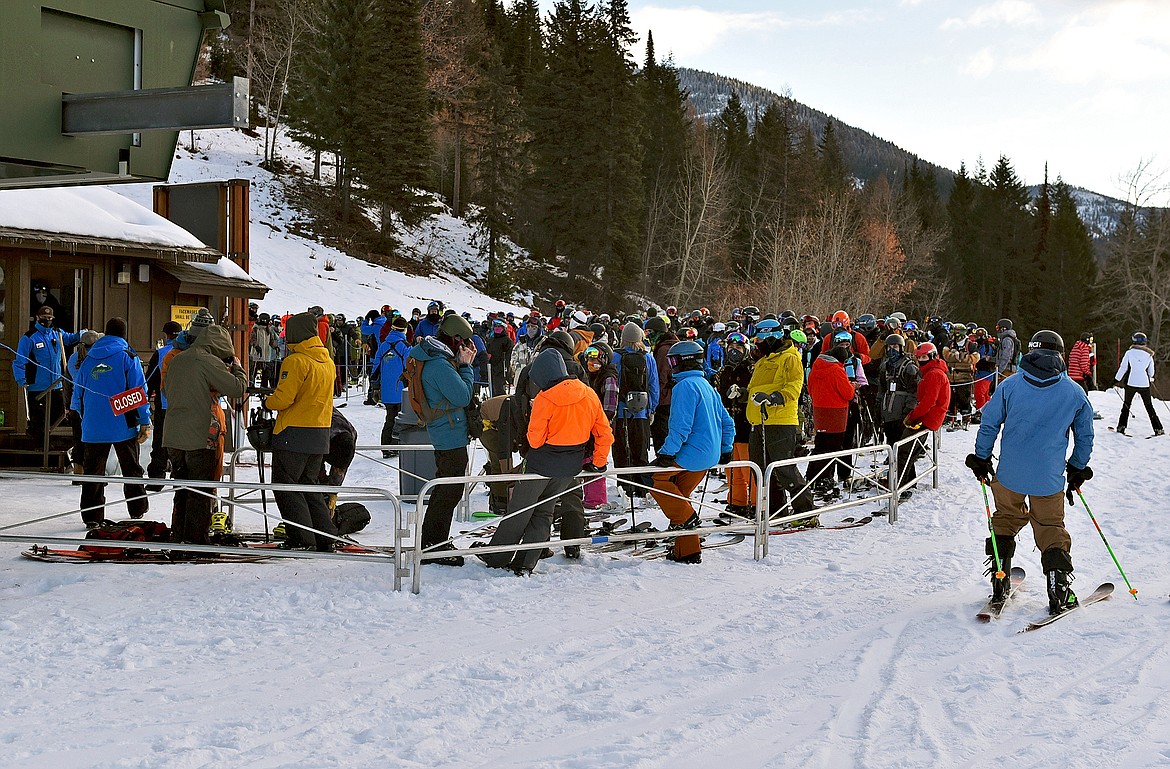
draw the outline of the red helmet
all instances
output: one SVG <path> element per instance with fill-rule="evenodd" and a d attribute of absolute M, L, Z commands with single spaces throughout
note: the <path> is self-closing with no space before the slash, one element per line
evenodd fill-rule
<path fill-rule="evenodd" d="M 386 304 L 381 307 L 381 312 L 383 313 L 390 312 L 392 308 L 387 304 Z"/>
<path fill-rule="evenodd" d="M 666 314 L 670 316 L 677 315 L 677 307 L 671 305 L 666 308 Z"/>
<path fill-rule="evenodd" d="M 698 331 L 693 327 L 688 327 L 684 329 L 684 339 L 695 340 L 698 336 Z"/>
<path fill-rule="evenodd" d="M 915 354 L 918 361 L 925 361 L 932 360 L 938 358 L 938 351 L 936 346 L 931 342 L 925 342 L 916 346 Z"/>
<path fill-rule="evenodd" d="M 832 315 L 831 322 L 834 327 L 848 328 L 850 324 L 850 317 L 847 312 L 843 310 L 839 310 Z"/>
<path fill-rule="evenodd" d="M 556 300 L 555 305 L 558 309 L 563 308 L 566 306 L 565 301 L 563 300 Z"/>
<path fill-rule="evenodd" d="M 702 316 L 710 316 L 710 312 L 708 308 L 706 307 L 701 307 L 699 311 Z"/>

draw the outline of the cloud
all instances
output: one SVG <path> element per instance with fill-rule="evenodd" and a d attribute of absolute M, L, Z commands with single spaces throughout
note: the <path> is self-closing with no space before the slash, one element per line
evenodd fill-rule
<path fill-rule="evenodd" d="M 946 19 L 941 26 L 943 30 L 961 29 L 994 25 L 1019 26 L 1036 24 L 1041 21 L 1041 15 L 1032 3 L 1021 0 L 998 0 L 992 4 L 979 7 L 963 18 L 955 17 Z"/>
<path fill-rule="evenodd" d="M 818 17 L 795 17 L 776 12 L 743 12 L 710 10 L 698 7 L 672 8 L 645 6 L 631 11 L 632 26 L 638 31 L 651 30 L 654 34 L 656 45 L 660 51 L 669 51 L 679 60 L 709 52 L 742 35 L 759 35 L 780 30 L 824 26 L 836 26 L 863 22 L 873 17 L 866 11 L 850 11 L 829 13 Z"/>
<path fill-rule="evenodd" d="M 995 57 L 989 48 L 983 48 L 968 60 L 967 64 L 962 69 L 963 73 L 976 78 L 983 78 L 991 74 L 995 67 Z"/>
<path fill-rule="evenodd" d="M 1049 37 L 1025 53 L 1008 59 L 1004 65 L 1015 70 L 1039 72 L 1058 81 L 1070 83 L 1165 81 L 1170 75 L 1170 5 L 1160 0 L 1117 0 L 1101 3 L 1068 19 Z"/>

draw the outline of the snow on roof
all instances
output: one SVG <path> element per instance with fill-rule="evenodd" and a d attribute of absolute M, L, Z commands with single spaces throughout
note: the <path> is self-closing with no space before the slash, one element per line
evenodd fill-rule
<path fill-rule="evenodd" d="M 158 246 L 190 248 L 207 248 L 204 244 L 183 228 L 133 201 L 108 189 L 96 187 L 73 187 L 8 190 L 0 191 L 0 227 L 113 239 Z"/>

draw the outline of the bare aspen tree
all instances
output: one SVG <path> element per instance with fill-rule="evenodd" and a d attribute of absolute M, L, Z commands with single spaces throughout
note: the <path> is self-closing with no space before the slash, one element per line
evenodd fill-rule
<path fill-rule="evenodd" d="M 682 164 L 681 179 L 673 209 L 681 240 L 674 262 L 674 285 L 669 289 L 672 304 L 687 305 L 702 291 L 711 277 L 709 273 L 721 252 L 725 250 L 732 228 L 728 215 L 730 203 L 729 174 L 720 162 L 714 136 L 708 131 L 700 127 L 696 131 L 696 143 Z"/>

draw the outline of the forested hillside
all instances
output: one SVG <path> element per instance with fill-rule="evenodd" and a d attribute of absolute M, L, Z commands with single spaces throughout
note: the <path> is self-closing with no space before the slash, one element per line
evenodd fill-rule
<path fill-rule="evenodd" d="M 657 57 L 652 34 L 643 48 L 632 30 L 626 0 L 560 1 L 544 14 L 536 1 L 403 0 L 392 7 L 372 0 L 228 0 L 233 26 L 209 39 L 209 76 L 250 76 L 256 129 L 269 138 L 288 131 L 318 155 L 312 178 L 287 174 L 314 212 L 319 235 L 351 253 L 410 260 L 397 246 L 397 227 L 429 217 L 428 200 L 436 193 L 476 227 L 487 292 L 502 293 L 519 284 L 543 296 L 622 311 L 649 301 L 722 310 L 749 302 L 774 310 L 905 312 L 989 324 L 1009 316 L 1024 333 L 1048 325 L 1071 337 L 1108 321 L 1112 331 L 1140 324 L 1156 343 L 1169 320 L 1164 216 L 1142 208 L 1136 194 L 1105 246 L 1107 270 L 1100 277 L 1089 230 L 1079 213 L 1076 193 L 1060 179 L 1047 180 L 1031 195 L 1006 156 L 951 172 L 806 106 L 742 84 L 723 99 L 718 91 L 734 81 L 679 68 Z M 266 168 L 285 173 L 275 141 L 267 141 Z"/>

